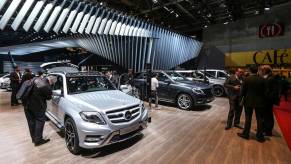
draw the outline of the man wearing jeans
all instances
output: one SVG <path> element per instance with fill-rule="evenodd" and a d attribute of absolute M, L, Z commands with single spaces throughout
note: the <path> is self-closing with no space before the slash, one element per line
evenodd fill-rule
<path fill-rule="evenodd" d="M 157 81 L 158 74 L 155 74 L 151 79 L 151 97 L 149 101 L 149 105 L 151 109 L 151 104 L 153 97 L 155 100 L 155 109 L 159 109 L 158 104 L 158 97 L 157 88 L 159 87 L 158 80 Z"/>

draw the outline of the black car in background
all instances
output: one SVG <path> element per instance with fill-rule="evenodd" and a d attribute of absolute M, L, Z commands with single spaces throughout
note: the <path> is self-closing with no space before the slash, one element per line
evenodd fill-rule
<path fill-rule="evenodd" d="M 205 84 L 201 82 L 190 81 L 180 74 L 173 71 L 153 71 L 153 73 L 158 73 L 158 77 L 159 85 L 158 91 L 159 101 L 169 102 L 172 103 L 176 103 L 179 108 L 185 110 L 189 110 L 194 106 L 208 103 L 214 100 L 214 97 L 212 91 L 212 84 Z M 140 95 L 144 95 L 146 91 L 146 73 L 137 73 L 134 80 L 134 86 L 140 91 Z"/>

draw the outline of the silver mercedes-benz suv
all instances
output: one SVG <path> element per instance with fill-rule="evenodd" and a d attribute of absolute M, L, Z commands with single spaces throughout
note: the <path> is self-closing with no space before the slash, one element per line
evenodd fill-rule
<path fill-rule="evenodd" d="M 52 99 L 48 104 L 48 108 L 46 114 L 48 118 L 60 128 L 63 128 L 65 133 L 65 140 L 67 147 L 71 153 L 78 154 L 82 148 L 89 149 L 102 147 L 114 143 L 126 140 L 135 136 L 147 127 L 148 115 L 148 111 L 144 106 L 142 101 L 134 97 L 128 95 L 116 89 L 114 85 L 105 77 L 96 73 L 82 72 L 60 73 L 55 72 L 48 74 L 56 77 L 57 81 L 53 86 L 53 94 Z"/>

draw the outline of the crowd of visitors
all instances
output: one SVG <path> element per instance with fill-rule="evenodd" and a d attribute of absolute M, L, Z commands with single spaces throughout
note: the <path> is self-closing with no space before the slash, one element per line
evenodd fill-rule
<path fill-rule="evenodd" d="M 226 125 L 225 130 L 229 130 L 233 126 L 238 128 L 243 129 L 242 133 L 238 133 L 238 136 L 244 139 L 249 139 L 250 129 L 251 129 L 252 117 L 253 111 L 255 111 L 257 124 L 257 131 L 256 135 L 257 141 L 261 142 L 265 142 L 265 136 L 272 136 L 273 134 L 274 123 L 273 106 L 279 104 L 281 95 L 283 94 L 287 102 L 287 94 L 289 87 L 288 83 L 285 77 L 281 77 L 278 75 L 273 74 L 272 69 L 269 65 L 263 65 L 259 67 L 251 65 L 248 70 L 244 70 L 240 68 L 236 69 L 225 82 L 224 86 L 227 88 L 228 95 L 230 107 L 229 111 Z M 241 127 L 240 122 L 241 113 L 243 108 L 245 113 L 245 121 L 244 128 Z"/>

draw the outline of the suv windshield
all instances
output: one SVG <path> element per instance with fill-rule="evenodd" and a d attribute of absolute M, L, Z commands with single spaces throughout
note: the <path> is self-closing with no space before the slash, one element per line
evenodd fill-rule
<path fill-rule="evenodd" d="M 109 90 L 115 90 L 115 88 L 112 84 L 106 77 L 100 76 L 75 76 L 73 77 L 67 77 L 67 86 L 68 94 L 74 94 L 88 92 L 100 91 Z"/>
<path fill-rule="evenodd" d="M 174 72 L 166 72 L 170 77 L 172 80 L 177 81 L 182 81 L 187 80 L 185 77 L 178 73 Z"/>

